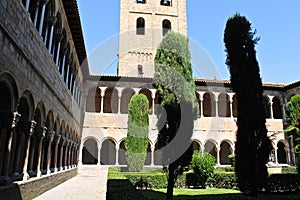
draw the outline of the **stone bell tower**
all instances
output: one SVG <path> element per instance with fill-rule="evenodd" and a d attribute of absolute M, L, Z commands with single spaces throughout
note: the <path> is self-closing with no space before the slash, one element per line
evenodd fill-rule
<path fill-rule="evenodd" d="M 153 77 L 154 73 L 154 59 L 157 47 L 161 41 L 164 34 L 169 30 L 175 31 L 187 36 L 186 2 L 186 0 L 120 0 L 120 27 L 119 50 L 118 76 L 143 77 Z"/>

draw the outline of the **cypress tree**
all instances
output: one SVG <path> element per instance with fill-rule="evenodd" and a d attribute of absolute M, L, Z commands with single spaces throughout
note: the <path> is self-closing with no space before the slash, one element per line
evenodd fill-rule
<path fill-rule="evenodd" d="M 166 199 L 173 199 L 173 189 L 175 181 L 178 177 L 190 163 L 192 156 L 191 138 L 193 133 L 194 120 L 196 116 L 195 97 L 195 87 L 192 75 L 192 69 L 190 61 L 190 53 L 187 38 L 180 34 L 169 31 L 164 37 L 157 50 L 155 58 L 155 63 L 154 86 L 156 87 L 161 99 L 161 108 L 158 112 L 158 119 L 157 126 L 159 130 L 158 139 L 158 147 L 161 148 L 163 160 L 163 164 L 168 176 L 168 183 Z"/>
<path fill-rule="evenodd" d="M 128 130 L 127 137 L 125 141 L 125 144 L 127 152 L 126 161 L 127 159 L 128 170 L 136 172 L 138 171 L 142 171 L 146 157 L 148 144 L 149 140 L 148 138 L 149 128 L 149 103 L 147 97 L 143 94 L 134 94 L 131 99 L 128 108 Z"/>
<path fill-rule="evenodd" d="M 259 71 L 259 66 L 256 57 L 255 45 L 260 39 L 254 37 L 256 32 L 252 31 L 251 24 L 245 17 L 238 14 L 235 14 L 227 20 L 226 27 L 224 33 L 224 39 L 227 55 L 226 65 L 228 65 L 231 76 L 231 86 L 237 97 L 237 108 L 238 112 L 237 123 L 238 128 L 237 133 L 237 138 L 235 146 L 236 161 L 235 164 L 235 170 L 237 177 L 240 190 L 244 193 L 252 196 L 256 196 L 259 190 L 267 189 L 267 178 L 268 174 L 266 165 L 272 148 L 270 139 L 267 135 L 267 130 L 266 126 L 265 113 L 263 103 L 263 89 Z"/>

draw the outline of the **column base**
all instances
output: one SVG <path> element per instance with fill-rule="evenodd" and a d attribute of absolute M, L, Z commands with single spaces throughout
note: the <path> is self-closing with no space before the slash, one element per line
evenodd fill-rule
<path fill-rule="evenodd" d="M 46 174 L 49 175 L 51 174 L 51 170 L 49 169 L 48 169 Z"/>
<path fill-rule="evenodd" d="M 28 181 L 30 179 L 30 175 L 26 172 L 24 172 L 23 175 L 23 181 Z"/>
<path fill-rule="evenodd" d="M 42 174 L 41 170 L 38 170 L 37 173 L 37 177 L 41 177 L 42 175 Z"/>

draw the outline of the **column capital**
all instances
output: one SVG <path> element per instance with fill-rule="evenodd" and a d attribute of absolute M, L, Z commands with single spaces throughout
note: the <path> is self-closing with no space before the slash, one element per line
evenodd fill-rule
<path fill-rule="evenodd" d="M 40 0 L 37 2 L 43 4 L 41 5 L 47 4 L 49 0 Z"/>
<path fill-rule="evenodd" d="M 43 139 L 45 137 L 47 129 L 47 127 L 43 127 L 42 130 L 41 135 L 41 139 Z"/>
<path fill-rule="evenodd" d="M 33 136 L 32 135 L 34 131 L 34 129 L 37 123 L 33 120 L 32 119 L 29 133 L 29 136 Z"/>
<path fill-rule="evenodd" d="M 55 145 L 59 144 L 61 137 L 61 135 L 56 135 L 56 140 L 54 140 Z"/>
<path fill-rule="evenodd" d="M 47 138 L 51 143 L 53 140 L 55 135 L 55 131 L 51 130 L 48 130 L 47 133 Z"/>
<path fill-rule="evenodd" d="M 118 93 L 118 97 L 121 98 L 122 97 L 122 93 L 124 89 L 124 88 L 119 87 L 115 87 L 116 90 L 117 88 Z"/>
<path fill-rule="evenodd" d="M 11 127 L 13 130 L 16 126 L 16 125 L 18 122 L 21 116 L 17 111 L 13 113 L 13 118 Z"/>

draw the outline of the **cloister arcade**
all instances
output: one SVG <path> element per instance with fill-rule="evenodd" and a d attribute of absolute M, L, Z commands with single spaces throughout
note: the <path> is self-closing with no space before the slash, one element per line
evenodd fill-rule
<path fill-rule="evenodd" d="M 43 101 L 37 102 L 30 90 L 25 90 L 20 96 L 17 84 L 12 76 L 6 72 L 0 75 L 0 94 L 1 98 L 0 103 L 0 176 L 9 176 L 13 180 L 27 180 L 32 177 L 40 177 L 43 175 L 54 173 L 75 167 L 77 165 L 79 145 L 81 138 L 79 132 L 73 128 L 73 125 L 60 117 L 60 113 L 57 113 L 53 110 L 49 110 Z"/>
<path fill-rule="evenodd" d="M 124 143 L 124 139 L 118 142 L 112 138 L 106 138 L 101 142 L 94 138 L 88 138 L 84 141 L 82 152 L 83 157 L 82 160 L 82 164 L 108 165 L 112 165 L 123 166 L 127 165 L 126 158 L 126 149 Z M 228 156 L 234 153 L 234 141 L 225 140 L 218 142 L 211 139 L 206 141 L 203 146 L 198 140 L 192 140 L 193 149 L 209 153 L 215 158 L 217 166 L 227 166 L 232 164 Z M 275 160 L 271 161 L 277 164 L 288 164 L 290 161 L 288 146 L 284 141 L 278 141 L 276 145 L 273 148 L 273 153 L 275 156 Z M 145 162 L 145 166 L 154 166 L 162 164 L 161 158 L 156 148 L 156 144 L 151 141 L 148 143 L 147 156 Z"/>
<path fill-rule="evenodd" d="M 128 114 L 128 105 L 131 97 L 136 93 L 141 93 L 145 94 L 148 99 L 151 112 L 153 114 L 155 113 L 155 105 L 159 104 L 158 99 L 159 99 L 158 94 L 155 89 L 139 88 L 102 87 L 92 88 L 88 91 L 86 98 L 86 112 L 106 113 L 119 114 Z M 214 92 L 196 91 L 196 98 L 198 105 L 198 117 L 237 117 L 237 105 L 236 98 L 234 93 L 224 93 Z M 263 97 L 263 101 L 265 109 L 266 117 L 268 119 L 283 119 L 283 113 L 284 105 L 280 96 L 269 96 L 267 95 Z M 152 112 L 153 108 L 154 112 Z"/>

